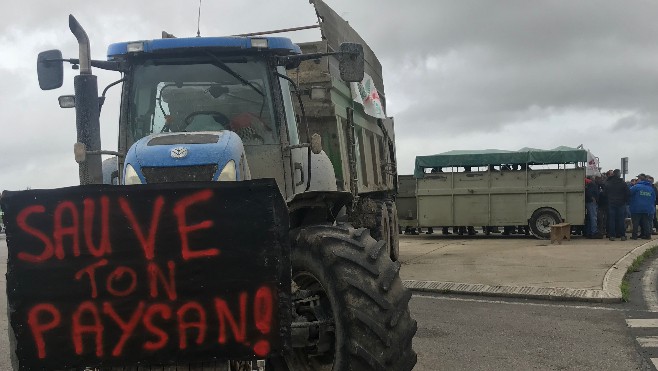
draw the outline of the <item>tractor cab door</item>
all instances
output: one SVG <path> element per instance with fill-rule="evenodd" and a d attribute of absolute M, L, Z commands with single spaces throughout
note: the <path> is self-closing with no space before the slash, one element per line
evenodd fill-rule
<path fill-rule="evenodd" d="M 293 102 L 294 97 L 293 89 L 287 80 L 279 77 L 278 82 L 281 92 L 281 105 L 283 109 L 284 122 L 283 123 L 282 137 L 287 139 L 282 141 L 283 145 L 282 149 L 283 151 L 286 189 L 287 191 L 284 195 L 287 201 L 291 200 L 298 194 L 305 193 L 310 174 L 308 169 L 309 159 L 309 152 L 307 147 L 300 147 L 300 136 L 298 124 L 298 119 L 295 114 Z M 282 67 L 278 67 L 277 72 L 282 75 L 286 75 L 286 70 Z"/>

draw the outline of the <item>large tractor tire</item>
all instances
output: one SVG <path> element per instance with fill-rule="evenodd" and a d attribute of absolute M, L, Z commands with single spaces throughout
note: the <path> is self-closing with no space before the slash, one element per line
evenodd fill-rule
<path fill-rule="evenodd" d="M 540 239 L 550 239 L 550 226 L 556 224 L 561 223 L 561 218 L 558 212 L 551 208 L 540 208 L 535 211 L 531 217 L 529 221 L 529 228 L 532 234 L 536 237 Z"/>
<path fill-rule="evenodd" d="M 292 233 L 293 307 L 293 350 L 285 356 L 285 365 L 288 370 L 300 371 L 321 370 L 344 371 L 408 371 L 414 367 L 417 357 L 412 348 L 412 339 L 417 329 L 416 321 L 412 319 L 408 308 L 411 292 L 404 287 L 399 276 L 400 263 L 391 261 L 385 249 L 385 242 L 373 240 L 367 229 L 355 229 L 347 224 L 335 226 L 329 225 L 305 227 Z"/>

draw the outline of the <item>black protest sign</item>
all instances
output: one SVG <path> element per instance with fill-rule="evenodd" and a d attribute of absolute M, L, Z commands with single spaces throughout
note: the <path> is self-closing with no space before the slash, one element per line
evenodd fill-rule
<path fill-rule="evenodd" d="M 273 179 L 241 182 L 203 183 L 177 183 L 139 186 L 83 186 L 52 190 L 33 190 L 4 193 L 1 202 L 7 229 L 8 259 L 7 288 L 10 323 L 15 339 L 15 356 L 21 369 L 53 369 L 102 366 L 161 365 L 191 361 L 198 362 L 226 359 L 261 359 L 280 352 L 290 344 L 290 265 L 287 208 Z"/>

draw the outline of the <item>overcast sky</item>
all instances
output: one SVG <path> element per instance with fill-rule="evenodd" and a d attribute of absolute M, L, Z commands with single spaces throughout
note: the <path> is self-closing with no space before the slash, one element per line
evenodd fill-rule
<path fill-rule="evenodd" d="M 389 0 L 326 0 L 368 43 L 382 62 L 389 116 L 395 116 L 399 174 L 411 174 L 415 157 L 457 149 L 482 149 L 491 148 L 515 150 L 525 147 L 548 149 L 563 145 L 575 147 L 582 144 L 600 158 L 603 169 L 618 168 L 621 157 L 629 157 L 631 177 L 640 172 L 658 175 L 658 2 L 647 0 L 545 1 Z M 196 35 L 198 1 L 165 0 L 155 1 L 48 1 L 26 0 L 4 7 L 0 33 L 0 190 L 61 187 L 78 184 L 78 170 L 71 151 L 76 138 L 74 110 L 59 109 L 56 97 L 72 93 L 73 70 L 65 69 L 65 87 L 45 93 L 38 88 L 35 57 L 39 51 L 58 48 L 68 57 L 77 57 L 77 45 L 68 28 L 68 13 L 74 14 L 85 28 L 91 40 L 93 58 L 104 59 L 108 43 L 157 38 L 163 29 L 180 37 Z M 307 0 L 206 0 L 202 3 L 201 36 L 218 36 L 315 24 L 314 12 Z M 111 89 L 102 116 L 104 149 L 116 149 L 119 88 Z M 119 78 L 119 74 L 97 70 L 100 88 Z M 287 35 L 298 42 L 318 39 L 317 30 Z"/>

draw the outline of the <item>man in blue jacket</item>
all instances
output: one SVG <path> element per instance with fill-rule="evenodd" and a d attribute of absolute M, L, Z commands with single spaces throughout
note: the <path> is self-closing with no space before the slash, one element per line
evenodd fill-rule
<path fill-rule="evenodd" d="M 637 184 L 630 189 L 630 208 L 633 224 L 632 239 L 636 240 L 638 237 L 638 228 L 641 228 L 640 238 L 647 239 L 651 239 L 651 223 L 653 214 L 655 210 L 656 193 L 651 183 L 646 180 L 646 174 L 639 174 Z"/>

